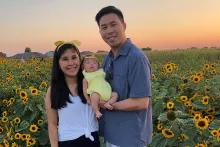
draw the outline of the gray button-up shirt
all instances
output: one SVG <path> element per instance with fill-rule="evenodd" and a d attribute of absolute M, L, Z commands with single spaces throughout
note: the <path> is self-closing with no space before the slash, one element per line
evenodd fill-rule
<path fill-rule="evenodd" d="M 150 97 L 150 101 L 148 109 L 144 110 L 136 111 L 120 111 L 114 110 L 110 111 L 106 110 L 101 110 L 103 114 L 100 120 L 100 135 L 104 136 L 105 140 L 117 146 L 122 147 L 143 147 L 150 143 L 152 138 L 152 134 L 153 128 L 152 124 L 151 87 L 151 67 L 148 59 L 145 54 L 130 41 L 130 39 L 127 39 L 123 46 L 120 49 L 118 53 L 115 58 L 111 50 L 105 57 L 103 63 L 103 68 L 106 73 L 107 79 L 111 85 L 113 91 L 118 93 L 119 97 L 118 102 L 130 98 L 137 98 Z M 111 77 L 111 72 L 113 76 L 112 79 L 108 77 Z"/>

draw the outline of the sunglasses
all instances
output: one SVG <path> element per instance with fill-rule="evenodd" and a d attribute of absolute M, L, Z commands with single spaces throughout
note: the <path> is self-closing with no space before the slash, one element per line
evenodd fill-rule
<path fill-rule="evenodd" d="M 109 61 L 106 72 L 106 80 L 109 82 L 113 80 L 113 59 L 109 59 Z"/>

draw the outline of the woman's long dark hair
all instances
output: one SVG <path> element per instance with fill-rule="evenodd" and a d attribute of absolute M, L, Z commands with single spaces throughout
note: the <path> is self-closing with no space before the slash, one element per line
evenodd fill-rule
<path fill-rule="evenodd" d="M 79 51 L 77 47 L 71 44 L 65 44 L 61 46 L 60 46 L 58 50 L 56 49 L 54 53 L 53 60 L 52 70 L 51 79 L 51 108 L 56 109 L 56 110 L 59 109 L 63 108 L 67 105 L 67 101 L 71 103 L 69 96 L 71 93 L 66 83 L 65 79 L 64 74 L 60 68 L 59 65 L 59 61 L 62 54 L 68 49 L 73 49 L 78 55 L 81 63 L 81 56 Z M 86 103 L 86 100 L 83 94 L 83 86 L 82 82 L 84 77 L 82 73 L 82 68 L 81 65 L 77 74 L 77 87 L 76 91 L 78 95 L 81 99 L 84 104 Z"/>

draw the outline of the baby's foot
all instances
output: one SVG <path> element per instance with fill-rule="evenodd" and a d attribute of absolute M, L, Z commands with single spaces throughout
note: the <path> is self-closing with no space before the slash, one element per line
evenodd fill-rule
<path fill-rule="evenodd" d="M 114 109 L 113 108 L 109 103 L 105 103 L 104 106 L 106 108 L 110 110 Z"/>
<path fill-rule="evenodd" d="M 98 110 L 96 113 L 96 118 L 99 119 L 102 115 Z"/>

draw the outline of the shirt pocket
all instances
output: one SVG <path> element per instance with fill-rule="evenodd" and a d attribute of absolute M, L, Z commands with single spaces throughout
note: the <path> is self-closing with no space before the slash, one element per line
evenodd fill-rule
<path fill-rule="evenodd" d="M 119 100 L 123 100 L 127 98 L 127 85 L 128 87 L 127 82 L 127 80 L 125 76 L 120 75 L 116 73 L 117 74 L 114 74 L 112 86 L 113 91 L 118 93 L 119 97 Z"/>

